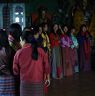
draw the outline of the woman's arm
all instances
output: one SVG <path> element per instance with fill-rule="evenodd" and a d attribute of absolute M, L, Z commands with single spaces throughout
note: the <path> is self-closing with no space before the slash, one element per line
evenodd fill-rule
<path fill-rule="evenodd" d="M 19 61 L 19 51 L 15 54 L 13 62 L 13 71 L 14 75 L 19 75 L 20 74 Z"/>

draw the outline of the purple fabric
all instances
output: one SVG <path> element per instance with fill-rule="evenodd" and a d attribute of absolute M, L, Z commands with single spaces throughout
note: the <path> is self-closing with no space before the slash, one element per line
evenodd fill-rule
<path fill-rule="evenodd" d="M 70 47 L 71 45 L 71 40 L 67 35 L 65 38 L 64 36 L 61 40 L 61 46 L 63 47 L 67 47 L 65 46 Z"/>

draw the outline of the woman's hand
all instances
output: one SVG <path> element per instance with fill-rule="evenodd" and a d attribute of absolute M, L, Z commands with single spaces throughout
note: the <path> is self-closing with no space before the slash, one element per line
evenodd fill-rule
<path fill-rule="evenodd" d="M 59 29 L 62 30 L 61 25 L 59 25 Z"/>
<path fill-rule="evenodd" d="M 46 80 L 45 79 L 45 84 L 47 87 L 50 86 L 50 79 Z"/>
<path fill-rule="evenodd" d="M 50 75 L 49 74 L 44 76 L 46 77 L 44 78 L 45 80 L 45 84 L 47 87 L 50 86 Z"/>

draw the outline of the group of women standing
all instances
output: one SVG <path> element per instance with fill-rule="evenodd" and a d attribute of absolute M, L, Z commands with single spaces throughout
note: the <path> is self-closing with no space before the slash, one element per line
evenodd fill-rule
<path fill-rule="evenodd" d="M 29 28 L 27 27 L 22 31 L 20 25 L 16 23 L 12 23 L 14 24 L 11 24 L 8 31 L 7 31 L 4 29 L 0 29 L 0 96 L 44 96 L 45 92 L 45 86 L 49 86 L 50 82 L 50 75 L 49 77 L 50 71 L 50 67 L 48 61 L 48 55 L 40 46 L 37 41 L 35 37 L 37 37 L 36 34 L 37 32 L 35 31 L 38 31 L 37 28 L 33 27 Z M 39 38 L 38 42 L 40 40 Z"/>
<path fill-rule="evenodd" d="M 52 61 L 51 65 L 52 77 L 56 79 L 61 79 L 62 77 L 66 77 L 71 76 L 75 73 L 81 71 L 89 71 L 91 69 L 90 58 L 90 49 L 91 51 L 90 46 L 91 48 L 90 43 L 90 42 L 92 38 L 92 37 L 89 32 L 88 33 L 87 27 L 86 25 L 82 25 L 78 34 L 75 37 L 76 32 L 75 27 L 68 28 L 68 26 L 66 26 L 66 25 L 62 27 L 57 24 L 54 24 L 52 32 L 50 34 L 50 39 L 52 52 L 51 56 L 52 54 Z"/>
<path fill-rule="evenodd" d="M 90 58 L 90 42 L 92 38 L 92 37 L 88 31 L 86 25 L 82 25 L 77 35 L 75 35 L 76 33 L 75 27 L 69 27 L 65 25 L 61 26 L 57 24 L 53 24 L 49 31 L 49 27 L 47 23 L 44 23 L 37 26 L 27 27 L 26 26 L 22 32 L 20 25 L 16 23 L 13 24 L 11 24 L 8 31 L 4 30 L 5 29 L 0 29 L 0 96 L 44 96 L 45 91 L 46 87 L 50 85 L 50 73 L 52 78 L 56 79 L 60 79 L 64 77 L 72 76 L 75 73 L 81 71 L 88 71 L 91 69 Z"/>

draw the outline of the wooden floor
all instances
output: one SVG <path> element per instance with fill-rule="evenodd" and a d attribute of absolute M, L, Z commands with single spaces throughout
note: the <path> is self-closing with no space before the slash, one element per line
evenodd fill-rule
<path fill-rule="evenodd" d="M 65 78 L 61 80 L 51 80 L 51 86 L 49 88 L 49 92 L 48 96 L 95 96 L 95 72 L 86 72 L 88 73 L 84 73 L 76 74 L 75 76 L 67 78 Z"/>

